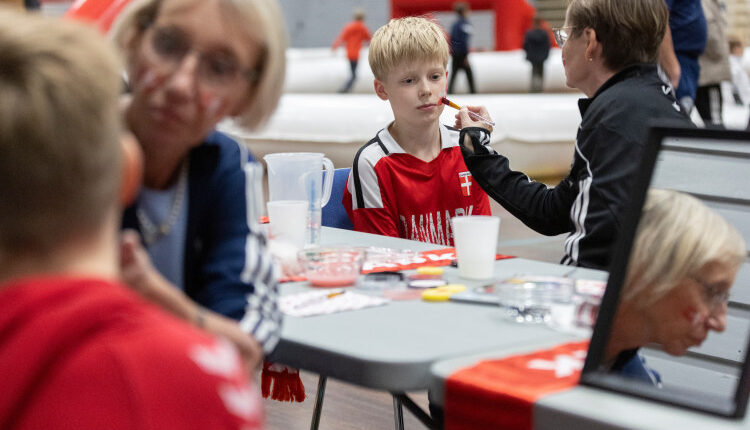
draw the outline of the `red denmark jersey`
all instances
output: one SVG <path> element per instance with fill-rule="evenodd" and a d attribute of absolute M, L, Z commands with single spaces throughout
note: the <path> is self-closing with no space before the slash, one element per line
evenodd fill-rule
<path fill-rule="evenodd" d="M 354 230 L 445 245 L 453 247 L 453 235 L 449 219 L 455 216 L 472 215 L 491 215 L 488 196 L 473 179 L 463 160 L 458 142 L 459 132 L 440 124 L 442 150 L 434 160 L 425 162 L 407 153 L 396 142 L 386 128 L 359 150 L 355 158 L 343 199 L 343 203 L 354 225 Z"/>

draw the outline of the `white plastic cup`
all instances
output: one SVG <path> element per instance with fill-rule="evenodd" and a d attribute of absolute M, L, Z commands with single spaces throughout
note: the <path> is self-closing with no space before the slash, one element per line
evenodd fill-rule
<path fill-rule="evenodd" d="M 283 241 L 288 243 L 299 249 L 304 248 L 306 238 L 309 203 L 305 200 L 277 200 L 267 202 L 267 209 L 269 220 L 269 239 Z"/>
<path fill-rule="evenodd" d="M 478 279 L 482 280 L 492 278 L 496 253 L 500 219 L 495 216 L 485 216 L 471 215 L 456 217 L 451 219 L 457 257 L 458 269 L 460 277 L 470 279 Z"/>

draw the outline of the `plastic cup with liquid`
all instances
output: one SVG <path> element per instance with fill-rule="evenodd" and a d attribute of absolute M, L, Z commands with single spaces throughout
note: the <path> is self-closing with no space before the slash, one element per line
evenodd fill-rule
<path fill-rule="evenodd" d="M 306 230 L 309 205 L 306 200 L 277 200 L 267 202 L 267 208 L 269 220 L 269 239 L 286 242 L 299 250 L 305 246 Z"/>
<path fill-rule="evenodd" d="M 500 220 L 497 216 L 480 216 L 473 215 L 456 217 L 451 219 L 459 273 L 460 277 L 470 279 L 490 279 L 493 275 Z"/>
<path fill-rule="evenodd" d="M 268 173 L 269 201 L 286 200 L 303 200 L 308 202 L 307 223 L 305 238 L 305 246 L 317 246 L 320 241 L 320 235 L 322 208 L 329 201 L 333 182 L 334 167 L 332 161 L 320 153 L 274 153 L 263 156 Z"/>

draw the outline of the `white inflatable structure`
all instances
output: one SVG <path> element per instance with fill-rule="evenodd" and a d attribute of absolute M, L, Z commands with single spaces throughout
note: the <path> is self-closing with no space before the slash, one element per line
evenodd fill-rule
<path fill-rule="evenodd" d="M 326 48 L 289 49 L 287 56 L 288 64 L 285 91 L 291 93 L 335 93 L 350 77 L 350 66 L 342 49 L 334 51 Z M 477 93 L 525 93 L 530 89 L 531 65 L 525 59 L 525 53 L 520 50 L 515 51 L 495 51 L 470 53 L 469 60 L 472 66 Z M 555 48 L 550 51 L 549 57 L 545 64 L 544 91 L 549 92 L 568 92 L 573 91 L 565 85 L 565 77 L 559 49 Z M 368 52 L 365 47 L 361 53 L 357 71 L 357 77 L 352 93 L 373 93 L 373 75 L 367 59 Z M 464 72 L 458 72 L 454 89 L 456 93 L 468 93 L 468 88 Z"/>
<path fill-rule="evenodd" d="M 349 63 L 342 48 L 335 51 L 327 48 L 312 48 L 310 49 L 288 49 L 287 54 L 288 65 L 285 86 L 285 93 L 335 93 L 348 79 L 350 75 Z M 477 93 L 525 93 L 530 89 L 531 65 L 525 59 L 525 54 L 522 50 L 507 51 L 472 52 L 468 57 L 472 66 Z M 565 85 L 565 76 L 560 49 L 552 48 L 545 64 L 544 91 L 553 93 L 576 92 Z M 373 93 L 373 75 L 367 59 L 368 53 L 367 47 L 362 49 L 357 71 L 357 77 L 352 92 L 357 93 Z M 464 72 L 459 72 L 454 88 L 456 93 L 468 93 L 468 87 Z M 750 47 L 745 50 L 742 63 L 746 71 L 750 74 Z"/>
<path fill-rule="evenodd" d="M 348 77 L 348 64 L 341 51 L 322 49 L 289 49 L 285 93 L 277 110 L 264 130 L 250 133 L 227 121 L 221 124 L 220 129 L 248 144 L 258 158 L 272 152 L 324 152 L 339 167 L 350 167 L 358 149 L 393 120 L 389 104 L 376 97 L 372 88 L 373 77 L 366 60 L 367 52 L 363 52 L 354 91 L 362 94 L 334 94 Z M 535 177 L 563 176 L 568 172 L 573 154 L 575 137 L 580 118 L 576 100 L 583 95 L 566 88 L 559 49 L 553 49 L 547 62 L 545 77 L 545 94 L 519 94 L 529 88 L 530 68 L 521 51 L 472 53 L 471 61 L 480 95 L 460 94 L 450 95 L 451 100 L 461 105 L 485 105 L 496 123 L 491 142 L 496 151 L 509 156 L 511 167 Z M 747 123 L 748 108 L 735 105 L 725 96 L 724 111 L 725 124 L 731 128 L 744 128 Z M 453 125 L 455 110 L 445 106 L 441 119 L 444 124 Z M 460 74 L 456 83 L 458 92 L 466 90 L 465 75 Z M 750 53 L 746 52 L 744 65 L 750 69 Z M 512 94 L 491 94 L 487 93 L 516 93 Z"/>

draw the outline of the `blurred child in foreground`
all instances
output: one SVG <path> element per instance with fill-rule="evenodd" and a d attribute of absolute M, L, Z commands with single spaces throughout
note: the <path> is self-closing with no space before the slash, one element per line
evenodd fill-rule
<path fill-rule="evenodd" d="M 77 24 L 0 10 L 0 150 L 0 181 L 3 185 L 3 203 L 0 207 L 0 302 L 4 303 L 0 321 L 0 372 L 3 388 L 0 404 L 0 429 L 206 429 L 246 429 L 262 427 L 262 408 L 259 397 L 250 386 L 243 363 L 233 345 L 190 327 L 143 300 L 119 281 L 119 231 L 121 207 L 134 196 L 140 181 L 140 153 L 134 140 L 123 137 L 119 104 L 121 67 L 114 55 L 115 49 L 94 32 Z"/>

